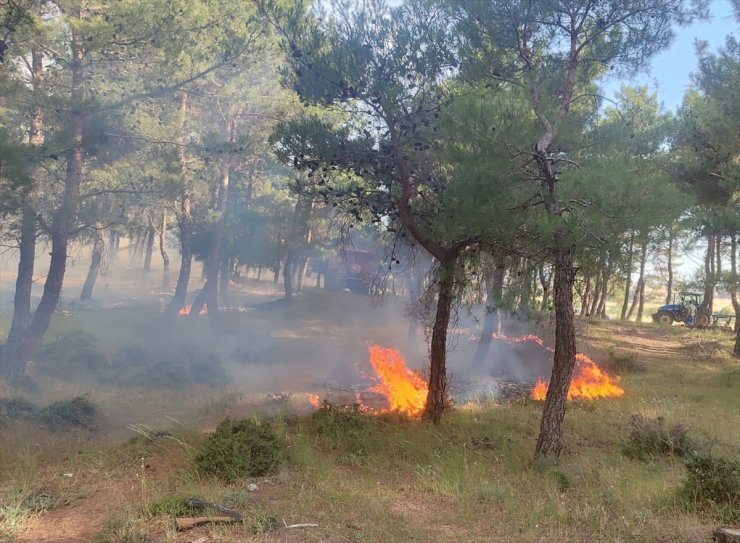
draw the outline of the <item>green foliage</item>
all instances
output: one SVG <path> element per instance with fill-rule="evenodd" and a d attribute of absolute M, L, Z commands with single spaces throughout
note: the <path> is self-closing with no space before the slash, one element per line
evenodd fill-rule
<path fill-rule="evenodd" d="M 696 444 L 689 437 L 686 428 L 679 424 L 675 424 L 670 428 L 665 428 L 665 420 L 661 417 L 654 419 L 647 418 L 637 415 L 633 415 L 630 420 L 631 431 L 628 440 L 622 445 L 622 451 L 627 457 L 638 460 L 645 461 L 663 456 L 685 456 L 696 449 Z"/>
<path fill-rule="evenodd" d="M 92 538 L 92 543 L 153 543 L 153 541 L 146 533 L 138 520 L 132 517 L 125 517 L 121 516 L 112 518 L 106 521 L 104 525 L 98 533 Z"/>
<path fill-rule="evenodd" d="M 320 408 L 313 412 L 312 417 L 313 429 L 324 445 L 331 449 L 336 449 L 360 456 L 367 453 L 368 438 L 374 429 L 374 422 L 369 415 L 361 411 L 359 405 L 355 404 L 348 406 L 333 404 L 325 400 Z"/>
<path fill-rule="evenodd" d="M 230 483 L 242 478 L 253 476 L 262 476 L 268 474 L 283 461 L 285 454 L 284 445 L 267 422 L 256 422 L 250 419 L 235 421 L 227 418 L 217 427 L 216 432 L 203 443 L 195 457 L 195 465 L 202 474 L 213 476 L 225 482 Z"/>
<path fill-rule="evenodd" d="M 712 514 L 727 523 L 737 523 L 740 519 L 740 460 L 725 458 L 708 453 L 696 453 L 689 456 L 686 463 L 686 468 L 688 476 L 680 491 L 680 495 L 684 504 L 688 509 L 702 511 Z"/>
<path fill-rule="evenodd" d="M 145 509 L 145 515 L 149 517 L 175 517 L 192 516 L 195 510 L 188 505 L 188 498 L 181 496 L 165 496 L 149 503 Z"/>
<path fill-rule="evenodd" d="M 51 404 L 39 410 L 36 418 L 48 427 L 51 431 L 66 430 L 73 428 L 81 428 L 93 431 L 98 429 L 98 410 L 96 405 L 86 396 L 78 396 L 68 400 L 62 400 Z"/>
<path fill-rule="evenodd" d="M 0 423 L 1 425 L 4 419 L 11 419 L 15 420 L 24 419 L 32 419 L 37 415 L 38 407 L 32 403 L 22 398 L 15 397 L 13 398 L 0 398 Z"/>

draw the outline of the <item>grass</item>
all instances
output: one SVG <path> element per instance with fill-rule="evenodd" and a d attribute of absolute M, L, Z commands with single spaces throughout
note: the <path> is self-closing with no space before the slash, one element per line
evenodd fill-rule
<path fill-rule="evenodd" d="M 651 420 L 661 417 L 667 430 L 677 425 L 720 458 L 737 459 L 740 455 L 740 408 L 736 396 L 740 385 L 740 363 L 701 346 L 712 344 L 729 350 L 729 338 L 717 332 L 654 327 L 632 323 L 592 323 L 583 328 L 579 346 L 621 375 L 626 394 L 618 400 L 569 403 L 566 421 L 566 449 L 558 464 L 532 462 L 532 455 L 539 427 L 541 405 L 530 401 L 499 405 L 474 403 L 454 409 L 438 428 L 396 416 L 375 416 L 347 409 L 286 417 L 276 414 L 269 420 L 286 460 L 267 476 L 242 477 L 227 485 L 200 474 L 193 463 L 199 447 L 208 438 L 201 428 L 213 430 L 225 412 L 232 412 L 240 398 L 224 392 L 202 408 L 201 415 L 172 420 L 168 427 L 131 426 L 136 436 L 127 442 L 104 443 L 81 432 L 50 438 L 39 429 L 23 440 L 43 444 L 29 453 L 7 441 L 0 446 L 0 529 L 16 535 L 36 512 L 21 507 L 25 497 L 50 492 L 54 508 L 73 492 L 107 496 L 106 519 L 97 529 L 97 542 L 175 541 L 171 517 L 184 512 L 181 499 L 190 495 L 236 509 L 245 516 L 244 526 L 216 526 L 201 530 L 215 540 L 338 542 L 475 541 L 634 542 L 667 540 L 685 542 L 711 539 L 711 530 L 720 519 L 712 508 L 685 507 L 686 461 L 674 455 L 650 455 L 643 461 L 633 460 L 621 452 L 630 435 L 633 414 Z M 4 435 L 21 435 L 28 427 L 23 419 L 6 428 Z M 284 530 L 285 523 L 318 523 L 318 528 Z M 251 481 L 260 485 L 256 492 L 244 491 Z M 111 401 L 104 393 L 96 393 L 96 402 Z M 75 473 L 74 481 L 58 474 Z"/>

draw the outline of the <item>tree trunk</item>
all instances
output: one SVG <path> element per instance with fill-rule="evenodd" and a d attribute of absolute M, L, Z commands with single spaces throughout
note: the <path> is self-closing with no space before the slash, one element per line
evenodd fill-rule
<path fill-rule="evenodd" d="M 294 249 L 289 250 L 285 260 L 283 272 L 284 282 L 284 296 L 287 301 L 292 301 L 293 295 L 293 287 L 292 283 L 293 271 Z"/>
<path fill-rule="evenodd" d="M 454 283 L 457 259 L 457 254 L 445 262 L 441 262 L 438 272 L 438 300 L 430 347 L 430 372 L 428 385 L 428 395 L 422 418 L 435 424 L 439 424 L 447 403 L 446 347 L 447 337 L 447 332 L 454 295 Z"/>
<path fill-rule="evenodd" d="M 547 310 L 549 302 L 550 294 L 550 286 L 552 278 L 552 274 L 545 274 L 545 265 L 546 264 L 542 263 L 538 270 L 540 284 L 543 291 L 543 295 L 540 310 L 543 312 Z"/>
<path fill-rule="evenodd" d="M 232 262 L 230 258 L 226 257 L 227 258 L 222 257 L 220 274 L 219 293 L 219 297 L 223 303 L 228 303 L 229 295 L 229 283 L 233 275 Z"/>
<path fill-rule="evenodd" d="M 629 296 L 631 288 L 631 281 L 632 265 L 634 245 L 634 232 L 631 232 L 628 249 L 626 268 L 625 288 L 624 299 L 620 319 L 621 320 L 627 320 L 627 315 L 629 303 Z"/>
<path fill-rule="evenodd" d="M 599 303 L 596 310 L 595 316 L 601 319 L 606 319 L 606 312 L 605 308 L 608 291 L 608 287 L 610 276 L 608 264 L 609 261 L 607 259 L 607 265 L 603 272 L 600 295 L 599 299 Z"/>
<path fill-rule="evenodd" d="M 192 212 L 191 193 L 188 179 L 184 143 L 184 130 L 187 113 L 187 105 L 188 95 L 186 91 L 182 91 L 180 98 L 180 133 L 178 137 L 178 155 L 181 179 L 183 185 L 177 217 L 177 221 L 181 246 L 181 262 L 174 296 L 168 305 L 165 314 L 171 317 L 178 315 L 180 310 L 184 307 L 187 295 L 192 266 L 193 255 L 192 250 L 193 222 Z"/>
<path fill-rule="evenodd" d="M 166 237 L 167 233 L 167 213 L 166 209 L 163 209 L 162 214 L 162 220 L 159 235 L 159 248 L 163 263 L 163 270 L 162 289 L 169 289 L 169 271 L 170 262 L 167 247 Z"/>
<path fill-rule="evenodd" d="M 583 291 L 581 295 L 581 305 L 579 313 L 581 317 L 586 316 L 589 309 L 589 300 L 591 296 L 591 275 L 586 275 L 584 282 L 584 287 Z"/>
<path fill-rule="evenodd" d="M 715 257 L 716 239 L 713 234 L 707 234 L 707 249 L 705 257 L 705 285 L 703 301 L 697 311 L 696 319 L 696 323 L 699 324 L 702 318 L 706 318 L 712 313 L 714 290 L 716 282 L 715 267 Z"/>
<path fill-rule="evenodd" d="M 673 269 L 673 255 L 674 233 L 673 227 L 669 227 L 669 231 L 667 255 L 667 275 L 668 275 L 666 287 L 667 287 L 667 293 L 665 303 L 667 305 L 672 303 L 673 293 L 674 274 Z"/>
<path fill-rule="evenodd" d="M 646 235 L 642 248 L 640 264 L 639 293 L 638 309 L 636 321 L 641 323 L 644 311 L 645 291 L 645 285 L 646 281 L 645 276 L 645 269 L 647 257 L 648 243 L 648 236 Z"/>
<path fill-rule="evenodd" d="M 83 102 L 84 52 L 82 37 L 73 29 L 71 36 L 71 46 L 72 56 L 69 65 L 71 72 L 71 110 L 68 128 L 71 144 L 66 154 L 66 170 L 64 190 L 60 207 L 54 214 L 51 226 L 51 258 L 42 297 L 29 325 L 23 332 L 14 345 L 6 345 L 4 352 L 5 363 L 2 371 L 11 383 L 18 383 L 22 381 L 26 363 L 48 328 L 59 301 L 62 289 L 66 266 L 68 242 L 75 226 L 80 199 L 80 187 L 82 179 L 83 157 L 83 114 L 80 108 Z"/>
<path fill-rule="evenodd" d="M 735 332 L 740 331 L 740 300 L 738 295 L 738 291 L 740 288 L 740 278 L 738 275 L 737 259 L 738 249 L 737 234 L 733 234 L 731 237 L 731 258 L 730 262 L 731 266 L 730 287 L 730 291 L 731 299 L 735 315 Z"/>
<path fill-rule="evenodd" d="M 154 243 L 154 239 L 156 235 L 156 231 L 154 226 L 151 222 L 151 217 L 150 219 L 150 223 L 147 229 L 146 234 L 146 248 L 144 262 L 144 271 L 148 273 L 151 271 L 151 264 L 152 260 Z"/>
<path fill-rule="evenodd" d="M 80 298 L 81 301 L 87 301 L 91 300 L 93 291 L 100 269 L 103 257 L 104 245 L 103 239 L 100 235 L 96 235 L 91 254 L 91 261 L 86 280 L 83 286 Z"/>
<path fill-rule="evenodd" d="M 574 247 L 557 244 L 555 249 L 554 276 L 554 295 L 556 334 L 553 369 L 544 405 L 540 431 L 535 451 L 535 458 L 541 458 L 551 456 L 559 456 L 563 445 L 563 423 L 565 415 L 567 394 L 574 368 L 576 351 L 572 293 L 574 277 L 573 260 Z M 559 243 L 559 238 L 563 234 L 557 233 L 555 242 Z"/>
<path fill-rule="evenodd" d="M 603 266 L 601 266 L 601 259 L 600 259 L 593 293 L 593 297 L 590 309 L 588 313 L 589 316 L 594 317 L 598 316 L 598 308 L 601 301 L 602 285 L 604 274 Z"/>
<path fill-rule="evenodd" d="M 36 225 L 37 221 L 35 211 L 30 205 L 24 204 L 22 208 L 18 271 L 15 287 L 13 317 L 7 341 L 8 348 L 12 350 L 16 342 L 21 338 L 31 322 L 31 298 L 35 257 L 36 239 Z"/>
<path fill-rule="evenodd" d="M 493 334 L 497 331 L 501 321 L 500 306 L 502 302 L 503 292 L 503 283 L 505 272 L 505 265 L 503 259 L 497 259 L 495 269 L 486 280 L 486 314 L 484 318 L 484 324 L 473 359 L 473 364 L 480 364 L 486 360 L 489 352 Z"/>

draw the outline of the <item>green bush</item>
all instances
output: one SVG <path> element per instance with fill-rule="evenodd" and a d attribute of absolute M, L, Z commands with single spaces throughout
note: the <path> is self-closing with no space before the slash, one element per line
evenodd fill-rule
<path fill-rule="evenodd" d="M 697 446 L 688 436 L 687 429 L 679 424 L 666 429 L 665 420 L 661 417 L 652 419 L 633 414 L 630 421 L 631 432 L 628 439 L 622 448 L 623 453 L 630 458 L 643 461 L 662 456 L 684 456 L 695 450 Z"/>
<path fill-rule="evenodd" d="M 373 428 L 371 419 L 366 413 L 362 412 L 359 405 L 344 406 L 331 404 L 325 400 L 321 407 L 312 413 L 312 419 L 315 432 L 330 449 L 339 449 L 355 455 L 361 455 L 367 453 L 368 443 L 368 437 Z"/>
<path fill-rule="evenodd" d="M 37 419 L 53 431 L 62 430 L 78 427 L 93 431 L 99 428 L 97 421 L 98 417 L 98 410 L 95 404 L 86 396 L 78 396 L 69 400 L 64 400 L 52 403 L 38 411 Z"/>
<path fill-rule="evenodd" d="M 683 502 L 690 509 L 694 509 L 710 513 L 726 523 L 734 523 L 740 521 L 740 460 L 734 459 L 729 459 L 706 453 L 696 453 L 689 456 L 686 463 L 688 477 L 680 491 Z"/>
<path fill-rule="evenodd" d="M 6 418 L 15 420 L 26 419 L 30 419 L 35 417 L 39 408 L 32 403 L 22 398 L 15 397 L 13 398 L 0 398 L 0 421 Z"/>
<path fill-rule="evenodd" d="M 195 458 L 196 466 L 201 473 L 214 476 L 228 484 L 240 478 L 265 475 L 272 471 L 284 458 L 284 447 L 269 423 L 258 423 L 249 419 L 234 421 L 227 418 L 218 427 L 215 433 L 202 444 Z"/>
<path fill-rule="evenodd" d="M 188 498 L 180 496 L 166 496 L 153 501 L 148 504 L 145 509 L 145 515 L 148 517 L 178 517 L 191 516 L 197 511 L 188 505 Z"/>

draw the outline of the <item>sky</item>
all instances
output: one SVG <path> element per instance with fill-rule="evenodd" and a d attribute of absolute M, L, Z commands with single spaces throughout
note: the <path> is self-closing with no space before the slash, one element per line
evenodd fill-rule
<path fill-rule="evenodd" d="M 738 25 L 734 18 L 732 7 L 729 0 L 713 0 L 710 4 L 711 20 L 696 22 L 687 27 L 677 27 L 675 31 L 676 35 L 673 42 L 668 48 L 653 58 L 648 72 L 639 74 L 631 80 L 612 80 L 604 83 L 603 88 L 604 96 L 613 99 L 622 85 L 648 85 L 651 90 L 656 92 L 665 109 L 674 110 L 680 105 L 685 91 L 690 87 L 691 81 L 690 74 L 697 69 L 697 56 L 694 44 L 698 39 L 709 43 L 709 51 L 715 51 L 724 44 L 725 37 L 731 33 L 740 38 Z"/>

